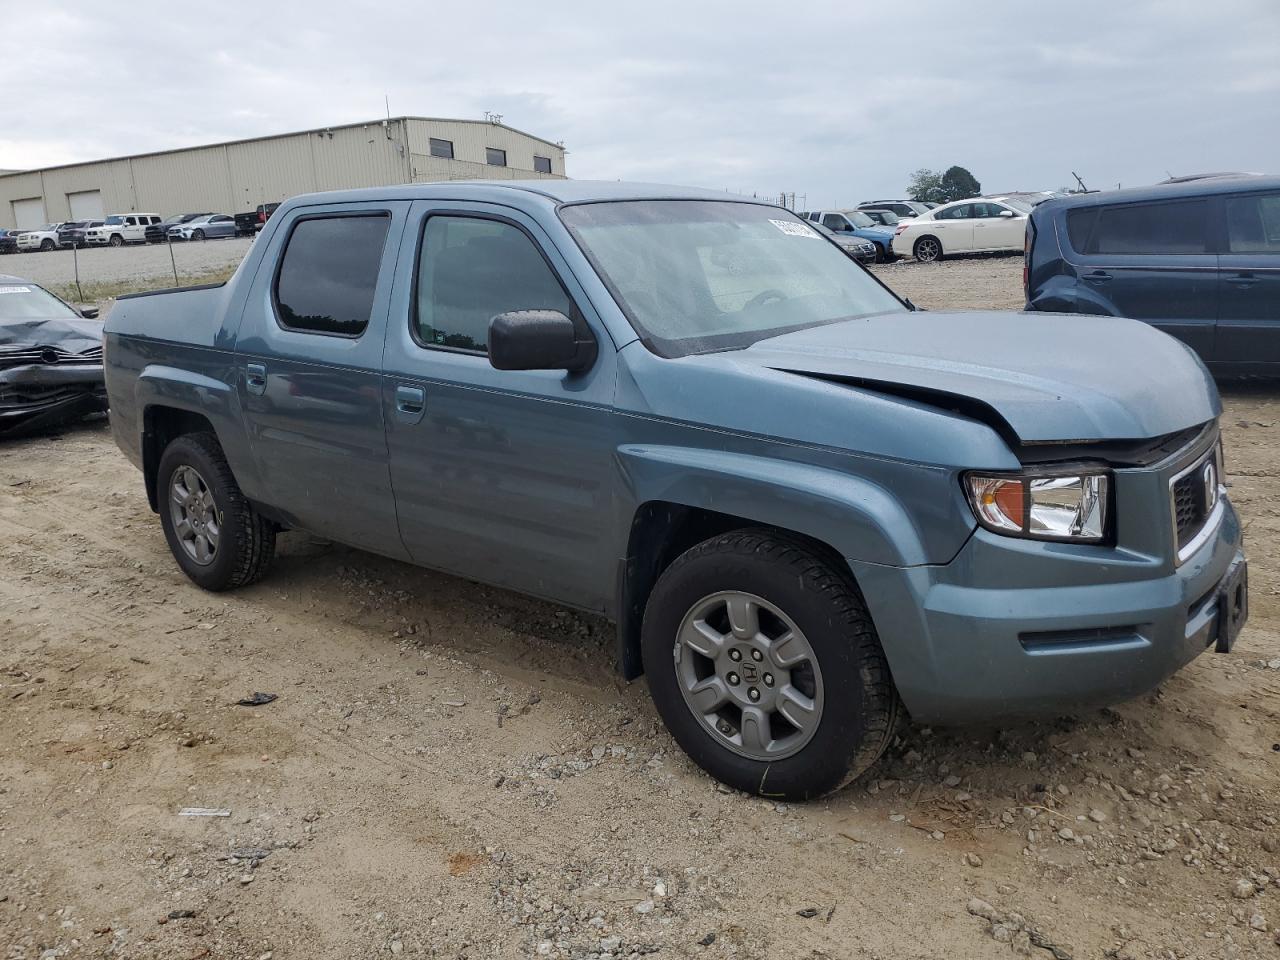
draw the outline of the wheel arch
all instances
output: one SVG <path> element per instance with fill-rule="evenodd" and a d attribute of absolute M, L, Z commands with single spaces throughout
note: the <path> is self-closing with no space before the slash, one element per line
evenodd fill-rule
<path fill-rule="evenodd" d="M 142 432 L 142 453 L 144 478 L 148 502 L 153 512 L 158 512 L 158 487 L 157 478 L 159 463 L 165 449 L 178 437 L 192 433 L 207 432 L 218 436 L 213 424 L 204 414 L 180 407 L 156 403 L 147 406 L 143 411 Z"/>
<path fill-rule="evenodd" d="M 856 558 L 870 563 L 906 566 L 929 562 L 921 536 L 905 507 L 887 490 L 867 480 L 812 465 L 720 451 L 644 447 L 620 451 L 630 485 L 640 494 L 627 531 L 625 552 L 618 565 L 615 605 L 619 670 L 629 680 L 642 673 L 639 648 L 640 626 L 648 596 L 663 570 L 689 547 L 718 534 L 746 527 L 764 527 L 795 537 L 831 560 L 832 567 L 855 581 L 846 561 Z"/>
<path fill-rule="evenodd" d="M 932 240 L 937 244 L 939 252 L 936 259 L 940 260 L 945 254 L 945 247 L 942 241 L 937 235 L 930 233 L 922 233 L 913 239 L 911 248 L 913 256 L 919 259 L 916 253 L 921 242 L 927 239 Z"/>

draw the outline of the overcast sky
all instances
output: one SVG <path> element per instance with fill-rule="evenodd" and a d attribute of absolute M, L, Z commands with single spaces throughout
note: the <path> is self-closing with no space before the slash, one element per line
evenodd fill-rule
<path fill-rule="evenodd" d="M 1117 0 L 1062 3 L 1015 0 L 765 3 L 700 0 L 557 4 L 489 0 L 478 4 L 220 1 L 197 5 L 142 1 L 121 3 L 0 0 L 4 78 L 0 85 L 0 168 L 27 168 L 373 119 L 383 114 L 385 93 L 393 114 L 473 118 L 494 110 L 515 127 L 567 145 L 570 177 L 671 182 L 771 195 L 793 190 L 813 208 L 901 196 L 912 169 L 961 164 L 989 190 L 1056 188 L 1070 184 L 1073 169 L 1092 187 L 1143 184 L 1175 174 L 1212 170 L 1280 171 L 1280 0 Z"/>

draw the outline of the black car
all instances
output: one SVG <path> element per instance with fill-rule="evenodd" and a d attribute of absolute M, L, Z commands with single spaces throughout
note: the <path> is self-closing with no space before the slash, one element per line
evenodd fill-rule
<path fill-rule="evenodd" d="M 102 219 L 93 219 L 67 222 L 60 226 L 57 231 L 58 247 L 63 248 L 71 247 L 82 248 L 86 246 L 85 235 L 86 231 L 94 227 L 102 226 L 104 222 Z"/>
<path fill-rule="evenodd" d="M 1215 178 L 1053 199 L 1034 208 L 1027 231 L 1024 277 L 1028 310 L 1123 316 L 1146 321 L 1192 346 L 1214 373 L 1225 375 L 1280 375 L 1280 177 L 1240 176 Z"/>
<path fill-rule="evenodd" d="M 166 218 L 162 222 L 150 224 L 145 227 L 144 234 L 147 243 L 160 243 L 168 240 L 168 232 L 171 227 L 178 226 L 200 217 L 211 215 L 207 212 L 202 212 L 177 214 Z"/>
<path fill-rule="evenodd" d="M 26 433 L 107 409 L 103 372 L 102 327 L 96 307 L 78 311 L 36 283 L 16 277 L 0 275 L 0 437 Z"/>
<path fill-rule="evenodd" d="M 12 254 L 18 252 L 16 241 L 18 235 L 21 231 L 4 228 L 0 228 L 0 254 Z"/>

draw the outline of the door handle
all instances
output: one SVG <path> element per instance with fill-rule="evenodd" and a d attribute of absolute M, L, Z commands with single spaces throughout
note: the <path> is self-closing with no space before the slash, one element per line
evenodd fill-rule
<path fill-rule="evenodd" d="M 1241 272 L 1226 278 L 1227 282 L 1240 287 L 1245 288 L 1249 287 L 1255 284 L 1258 279 L 1255 274 L 1248 272 Z"/>
<path fill-rule="evenodd" d="M 1084 279 L 1090 282 L 1099 283 L 1110 281 L 1112 279 L 1112 275 L 1103 271 L 1096 271 L 1084 275 Z"/>
<path fill-rule="evenodd" d="M 425 390 L 421 387 L 400 384 L 396 386 L 395 397 L 395 407 L 397 420 L 411 424 L 421 421 L 425 411 Z"/>
<path fill-rule="evenodd" d="M 267 378 L 265 364 L 252 362 L 247 364 L 245 368 L 246 386 L 248 392 L 255 395 L 261 395 L 265 393 Z"/>

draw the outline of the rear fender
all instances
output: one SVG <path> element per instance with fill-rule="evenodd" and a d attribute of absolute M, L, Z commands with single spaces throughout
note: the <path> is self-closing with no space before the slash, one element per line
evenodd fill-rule
<path fill-rule="evenodd" d="M 162 365 L 148 365 L 140 374 L 135 386 L 136 410 L 141 411 L 142 449 L 144 453 L 153 446 L 147 432 L 153 408 L 168 408 L 202 417 L 211 425 L 239 485 L 249 500 L 257 500 L 263 487 L 249 450 L 235 386 L 223 380 L 193 371 Z M 154 464 L 144 463 L 149 498 L 154 506 Z M 154 451 L 157 462 L 161 451 Z"/>

